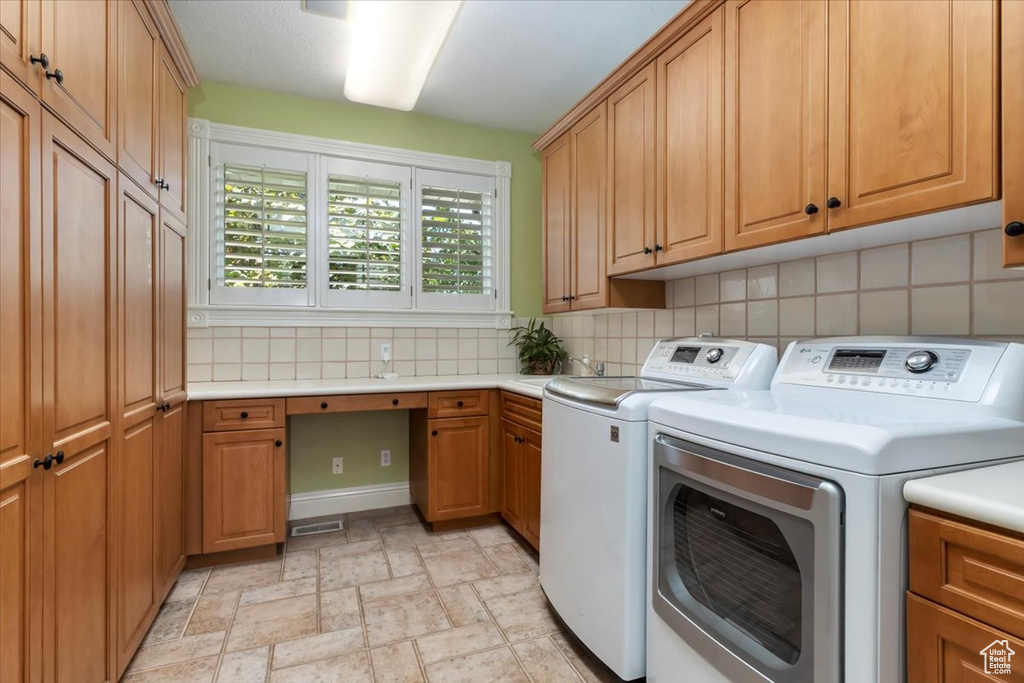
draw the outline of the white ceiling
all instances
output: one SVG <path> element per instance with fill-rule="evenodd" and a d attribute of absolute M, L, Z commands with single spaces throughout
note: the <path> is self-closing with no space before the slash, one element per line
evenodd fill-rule
<path fill-rule="evenodd" d="M 466 0 L 413 111 L 464 122 L 533 133 L 542 132 L 675 14 L 690 0 Z M 201 79 L 326 99 L 345 100 L 343 92 L 349 29 L 346 22 L 301 11 L 301 0 L 170 0 L 170 7 L 179 24 Z"/>

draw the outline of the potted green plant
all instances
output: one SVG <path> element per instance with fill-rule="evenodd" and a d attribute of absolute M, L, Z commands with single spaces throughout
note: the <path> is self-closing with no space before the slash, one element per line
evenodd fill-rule
<path fill-rule="evenodd" d="M 539 322 L 532 317 L 527 325 L 513 328 L 514 335 L 509 344 L 515 344 L 518 350 L 518 358 L 520 362 L 522 374 L 553 374 L 563 361 L 568 358 L 568 353 L 562 345 L 561 341 L 543 322 Z"/>

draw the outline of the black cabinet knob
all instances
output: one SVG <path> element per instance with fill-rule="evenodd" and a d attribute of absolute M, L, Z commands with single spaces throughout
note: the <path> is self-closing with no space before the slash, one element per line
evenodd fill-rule
<path fill-rule="evenodd" d="M 562 296 L 561 299 L 563 302 L 567 302 L 569 301 L 569 297 L 567 296 Z"/>
<path fill-rule="evenodd" d="M 33 468 L 37 468 L 42 466 L 44 470 L 50 470 L 52 466 L 53 460 L 52 454 L 47 454 L 43 460 L 35 459 L 33 462 Z"/>
<path fill-rule="evenodd" d="M 577 298 L 573 295 L 571 295 L 570 294 L 569 299 L 570 302 L 576 299 Z"/>
<path fill-rule="evenodd" d="M 644 246 L 643 252 L 646 256 L 646 254 L 650 254 L 654 251 L 649 247 Z"/>
<path fill-rule="evenodd" d="M 431 434 L 432 436 L 436 436 L 438 435 L 438 431 L 436 430 L 432 430 Z"/>
<path fill-rule="evenodd" d="M 806 206 L 804 210 L 805 214 L 809 216 L 818 213 L 819 209 L 815 204 L 811 203 Z"/>
<path fill-rule="evenodd" d="M 170 189 L 170 185 L 163 179 L 160 180 L 160 185 L 161 189 L 165 190 L 169 190 Z"/>
<path fill-rule="evenodd" d="M 392 400 L 392 405 L 395 406 L 399 405 L 400 400 L 396 398 Z"/>
<path fill-rule="evenodd" d="M 1004 231 L 1007 236 L 1012 237 L 1019 237 L 1024 235 L 1024 222 L 1016 221 L 1012 221 L 1006 225 Z"/>
<path fill-rule="evenodd" d="M 662 245 L 658 244 L 656 244 L 654 248 L 654 251 L 658 252 L 663 251 L 663 249 Z"/>
<path fill-rule="evenodd" d="M 56 70 L 52 72 L 48 70 L 44 72 L 47 79 L 55 79 L 58 84 L 63 84 L 64 78 L 62 71 L 60 69 L 56 69 Z"/>
<path fill-rule="evenodd" d="M 56 453 L 54 458 L 54 462 L 59 465 L 63 463 L 65 458 L 65 453 L 61 450 Z"/>
<path fill-rule="evenodd" d="M 246 411 L 242 411 L 240 414 L 241 419 L 247 419 L 249 416 L 248 412 Z"/>
<path fill-rule="evenodd" d="M 328 403 L 326 402 L 321 402 L 320 406 L 322 410 L 323 409 L 327 409 L 328 405 Z"/>
<path fill-rule="evenodd" d="M 276 440 L 275 442 L 275 446 L 277 447 L 281 447 L 283 444 L 284 443 L 280 440 Z"/>
<path fill-rule="evenodd" d="M 460 401 L 457 401 L 457 407 L 461 408 L 462 407 L 464 406 L 464 402 L 462 400 L 458 400 Z"/>
<path fill-rule="evenodd" d="M 836 197 L 830 197 L 827 201 L 827 207 L 830 209 L 835 209 L 840 207 L 843 203 Z"/>
<path fill-rule="evenodd" d="M 30 54 L 30 64 L 37 64 L 41 65 L 44 70 L 48 70 L 50 64 L 48 56 L 44 53 L 42 53 L 37 57 Z"/>

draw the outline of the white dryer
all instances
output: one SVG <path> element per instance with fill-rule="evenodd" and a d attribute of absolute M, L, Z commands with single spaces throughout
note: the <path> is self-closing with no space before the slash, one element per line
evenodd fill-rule
<path fill-rule="evenodd" d="M 676 395 L 653 402 L 649 409 L 650 483 L 647 678 L 653 683 L 710 683 L 714 681 L 872 681 L 897 682 L 905 679 L 904 609 L 907 571 L 905 482 L 914 478 L 1024 458 L 1024 345 L 968 339 L 855 337 L 794 342 L 786 351 L 769 391 Z"/>
<path fill-rule="evenodd" d="M 703 337 L 662 340 L 651 351 L 639 377 L 555 377 L 544 388 L 542 449 L 540 564 L 540 583 L 552 606 L 575 635 L 622 679 L 642 678 L 645 670 L 645 620 L 647 472 L 647 407 L 656 397 L 684 393 L 721 393 L 732 387 L 767 388 L 777 364 L 777 350 L 771 346 L 743 341 Z"/>

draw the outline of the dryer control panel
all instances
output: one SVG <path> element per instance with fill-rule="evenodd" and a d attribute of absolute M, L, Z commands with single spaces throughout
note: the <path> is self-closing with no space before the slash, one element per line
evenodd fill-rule
<path fill-rule="evenodd" d="M 771 365 L 770 371 L 774 369 L 774 349 L 765 345 L 740 340 L 694 337 L 663 340 L 658 342 L 649 355 L 641 371 L 641 377 L 646 378 L 699 383 L 711 380 L 726 382 L 744 382 L 743 371 L 752 372 L 757 365 L 758 375 L 762 374 L 762 366 Z"/>
<path fill-rule="evenodd" d="M 849 338 L 810 340 L 792 343 L 775 378 L 777 383 L 836 388 L 865 392 L 932 397 L 954 400 L 977 401 L 988 383 L 1006 346 L 1002 343 L 973 340 L 946 340 L 939 338 Z"/>

